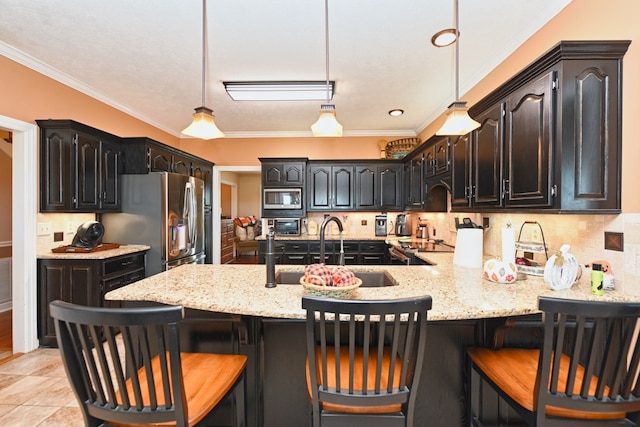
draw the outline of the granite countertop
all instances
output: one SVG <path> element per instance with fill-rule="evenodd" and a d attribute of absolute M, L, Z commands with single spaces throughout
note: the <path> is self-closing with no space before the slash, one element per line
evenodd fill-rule
<path fill-rule="evenodd" d="M 429 314 L 429 320 L 436 321 L 473 319 L 523 315 L 537 312 L 537 296 L 542 295 L 564 298 L 621 301 L 629 300 L 638 301 L 638 297 L 627 295 L 619 291 L 607 291 L 603 297 L 591 296 L 588 274 L 567 290 L 553 291 L 546 285 L 541 277 L 530 276 L 513 284 L 499 284 L 482 279 L 482 268 L 469 268 L 453 266 L 453 253 L 419 253 L 417 255 L 437 265 L 417 266 L 383 265 L 379 266 L 348 266 L 353 271 L 386 271 L 397 282 L 398 286 L 371 288 L 360 287 L 352 297 L 358 299 L 389 299 L 430 295 L 433 299 L 433 307 Z M 158 274 L 105 294 L 107 300 L 145 300 L 216 312 L 276 318 L 303 319 L 306 313 L 301 307 L 301 299 L 304 289 L 300 284 L 280 284 L 274 288 L 266 288 L 266 265 L 228 264 L 223 265 L 189 264 Z M 303 271 L 304 265 L 276 265 L 276 271 Z"/>
<path fill-rule="evenodd" d="M 40 259 L 105 259 L 123 255 L 146 251 L 150 249 L 150 246 L 144 245 L 122 245 L 115 249 L 85 253 L 55 253 L 50 250 L 39 252 L 37 256 Z"/>

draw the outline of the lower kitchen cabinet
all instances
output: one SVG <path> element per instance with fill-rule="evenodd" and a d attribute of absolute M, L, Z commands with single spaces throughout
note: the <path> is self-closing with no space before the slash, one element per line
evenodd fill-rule
<path fill-rule="evenodd" d="M 49 312 L 49 302 L 56 300 L 60 300 L 72 303 L 96 307 L 107 306 L 117 306 L 118 302 L 105 302 L 103 294 L 141 279 L 145 277 L 145 251 L 124 255 L 103 259 L 38 259 L 38 339 L 41 347 L 57 347 L 54 325 Z"/>
<path fill-rule="evenodd" d="M 345 265 L 379 264 L 389 264 L 388 247 L 384 241 L 364 240 L 345 240 L 343 244 Z M 318 239 L 312 240 L 276 240 L 276 264 L 299 264 L 304 265 L 320 262 L 320 243 Z M 325 245 L 325 258 L 323 262 L 328 265 L 338 264 L 340 252 L 340 240 L 326 240 Z M 266 240 L 259 241 L 258 263 L 265 264 Z"/>
<path fill-rule="evenodd" d="M 225 219 L 221 221 L 221 228 L 220 263 L 224 264 L 232 262 L 234 258 L 234 223 L 232 219 Z"/>

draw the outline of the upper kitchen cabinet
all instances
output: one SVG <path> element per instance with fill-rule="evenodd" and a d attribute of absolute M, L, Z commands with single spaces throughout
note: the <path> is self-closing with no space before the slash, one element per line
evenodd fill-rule
<path fill-rule="evenodd" d="M 304 187 L 305 181 L 305 173 L 307 158 L 258 158 L 261 162 L 262 180 L 263 187 Z"/>
<path fill-rule="evenodd" d="M 452 210 L 541 209 L 545 211 L 615 213 L 621 210 L 621 96 L 622 60 L 630 41 L 565 41 L 558 44 L 529 66 L 472 107 L 470 112 L 482 125 L 464 139 L 457 139 L 452 149 Z"/>
<path fill-rule="evenodd" d="M 41 130 L 40 141 L 40 212 L 116 212 L 121 210 L 120 190 L 121 154 L 118 137 L 71 120 L 36 120 Z"/>
<path fill-rule="evenodd" d="M 424 199 L 426 192 L 424 186 L 423 166 L 424 152 L 420 150 L 409 154 L 404 164 L 404 192 L 404 208 L 407 210 L 422 210 L 424 207 Z"/>
<path fill-rule="evenodd" d="M 339 161 L 321 162 L 309 161 L 307 164 L 307 199 L 308 203 L 307 208 L 308 211 L 326 211 L 341 210 L 350 211 L 354 209 L 354 161 L 348 161 L 344 163 Z"/>
<path fill-rule="evenodd" d="M 402 178 L 403 170 L 401 161 L 389 160 L 384 161 L 368 162 L 358 161 L 355 165 L 355 210 L 360 211 L 399 211 L 403 208 L 402 203 Z"/>

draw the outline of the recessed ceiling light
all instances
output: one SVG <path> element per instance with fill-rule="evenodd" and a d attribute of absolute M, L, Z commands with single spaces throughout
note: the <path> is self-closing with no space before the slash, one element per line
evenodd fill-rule
<path fill-rule="evenodd" d="M 227 92 L 234 101 L 283 101 L 306 100 L 318 100 L 327 101 L 327 97 L 332 98 L 335 88 L 335 81 L 329 81 L 329 93 L 327 93 L 327 81 L 258 81 L 254 82 L 223 82 Z"/>
<path fill-rule="evenodd" d="M 431 41 L 434 46 L 439 47 L 443 47 L 448 46 L 454 43 L 457 39 L 456 34 L 456 30 L 452 28 L 448 28 L 450 29 L 445 29 L 438 32 L 432 37 Z M 458 35 L 459 37 L 459 32 Z"/>
<path fill-rule="evenodd" d="M 388 114 L 391 116 L 401 116 L 404 112 L 404 110 L 400 109 L 393 109 L 388 112 Z"/>

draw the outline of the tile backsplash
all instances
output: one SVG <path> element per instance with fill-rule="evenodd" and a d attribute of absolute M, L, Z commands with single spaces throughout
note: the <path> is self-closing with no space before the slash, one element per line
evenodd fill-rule
<path fill-rule="evenodd" d="M 483 250 L 485 256 L 500 256 L 502 252 L 501 244 L 502 230 L 509 221 L 516 232 L 516 239 L 532 241 L 531 230 L 539 227 L 532 225 L 521 226 L 527 221 L 537 222 L 542 230 L 538 237 L 541 242 L 543 236 L 548 248 L 548 256 L 553 255 L 564 244 L 570 245 L 570 252 L 583 267 L 583 279 L 589 277 L 589 270 L 583 266 L 597 260 L 606 260 L 611 264 L 617 288 L 640 296 L 640 214 L 598 215 L 565 214 L 513 213 L 417 213 L 410 213 L 414 233 L 418 218 L 428 219 L 430 227 L 430 237 L 442 239 L 447 243 L 455 244 L 456 238 L 455 218 L 461 219 L 468 217 L 477 224 L 483 224 L 483 218 L 488 218 L 489 228 L 485 229 Z M 370 236 L 375 235 L 375 215 L 381 212 L 372 213 L 333 213 L 345 223 L 349 237 Z M 609 250 L 604 248 L 604 232 L 623 233 L 623 251 Z M 387 213 L 389 235 L 393 233 L 397 213 Z M 320 225 L 323 219 L 323 214 L 308 214 L 307 221 L 314 220 Z M 542 262 L 546 261 L 544 254 L 535 254 L 534 259 Z"/>

